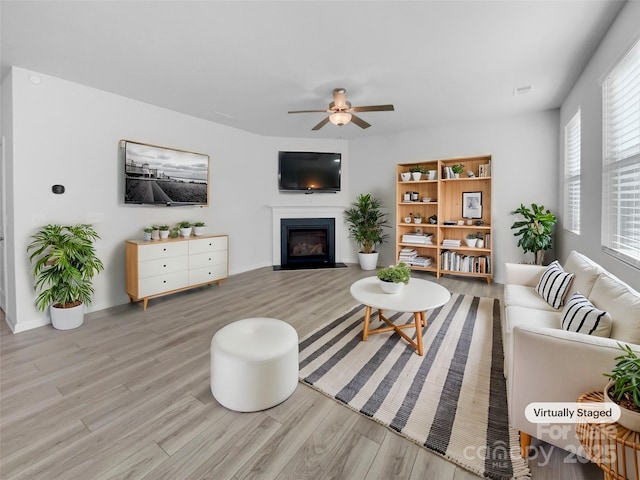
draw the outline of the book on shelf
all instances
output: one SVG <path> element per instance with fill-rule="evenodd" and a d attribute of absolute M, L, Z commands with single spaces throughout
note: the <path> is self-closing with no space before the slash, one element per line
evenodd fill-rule
<path fill-rule="evenodd" d="M 450 250 L 441 251 L 441 266 L 442 270 L 455 271 L 470 273 L 490 274 L 491 272 L 489 255 L 464 255 Z"/>
<path fill-rule="evenodd" d="M 442 245 L 442 246 L 447 247 L 460 247 L 461 245 L 461 241 L 458 239 L 444 239 Z"/>
<path fill-rule="evenodd" d="M 428 234 L 413 232 L 403 234 L 402 239 L 402 243 L 428 244 L 432 244 L 433 234 Z"/>
<path fill-rule="evenodd" d="M 491 168 L 490 163 L 486 164 L 483 164 L 479 165 L 479 177 L 490 177 L 491 175 Z"/>
<path fill-rule="evenodd" d="M 428 257 L 416 257 L 408 263 L 412 266 L 428 267 L 432 265 L 433 261 L 432 258 Z"/>

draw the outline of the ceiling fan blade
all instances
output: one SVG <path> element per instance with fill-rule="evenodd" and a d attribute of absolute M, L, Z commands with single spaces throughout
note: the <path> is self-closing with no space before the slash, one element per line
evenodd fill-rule
<path fill-rule="evenodd" d="M 328 118 L 330 117 L 327 117 L 320 122 L 314 127 L 313 126 L 312 130 L 318 130 L 328 123 L 330 119 Z"/>
<path fill-rule="evenodd" d="M 353 107 L 348 110 L 351 112 L 361 112 L 384 111 L 394 111 L 394 107 L 391 103 L 387 105 L 381 105 L 365 106 Z"/>
<path fill-rule="evenodd" d="M 364 129 L 365 129 L 371 126 L 371 125 L 357 116 L 352 114 L 351 118 L 351 122 L 355 123 L 355 124 Z"/>
<path fill-rule="evenodd" d="M 315 113 L 320 112 L 325 113 L 330 111 L 325 109 L 324 109 L 322 110 L 308 110 L 292 111 L 288 111 L 289 114 L 296 113 Z"/>

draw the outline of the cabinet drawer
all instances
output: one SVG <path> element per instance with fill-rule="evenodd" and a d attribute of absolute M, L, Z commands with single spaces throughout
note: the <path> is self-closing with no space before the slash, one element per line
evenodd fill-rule
<path fill-rule="evenodd" d="M 189 285 L 189 278 L 188 271 L 186 270 L 163 275 L 141 278 L 139 281 L 138 297 L 140 298 L 170 291 L 182 288 Z"/>
<path fill-rule="evenodd" d="M 227 254 L 226 250 L 222 251 L 219 251 L 204 253 L 197 254 L 189 256 L 189 269 L 193 269 L 203 267 L 214 265 L 225 264 L 226 266 L 227 260 Z"/>
<path fill-rule="evenodd" d="M 195 254 L 214 251 L 227 250 L 227 236 L 217 237 L 194 240 L 189 240 L 189 254 Z"/>
<path fill-rule="evenodd" d="M 226 263 L 221 265 L 215 265 L 208 267 L 195 269 L 189 271 L 189 285 L 196 285 L 204 283 L 211 282 L 228 277 L 227 276 L 227 272 Z"/>
<path fill-rule="evenodd" d="M 187 255 L 189 250 L 188 243 L 190 242 L 176 242 L 174 243 L 164 243 L 144 245 L 140 245 L 138 248 L 138 261 L 143 261 Z"/>
<path fill-rule="evenodd" d="M 139 278 L 143 278 L 161 275 L 188 269 L 188 261 L 186 256 L 179 256 L 177 257 L 172 257 L 155 260 L 151 260 L 143 261 L 138 263 L 138 274 Z"/>

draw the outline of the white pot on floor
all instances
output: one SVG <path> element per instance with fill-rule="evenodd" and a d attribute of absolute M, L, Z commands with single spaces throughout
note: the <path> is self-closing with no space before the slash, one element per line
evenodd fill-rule
<path fill-rule="evenodd" d="M 365 253 L 359 252 L 359 262 L 362 270 L 374 270 L 377 268 L 378 252 L 369 253 Z"/>
<path fill-rule="evenodd" d="M 51 322 L 53 327 L 59 330 L 68 330 L 76 328 L 83 324 L 84 316 L 84 304 L 81 303 L 77 306 L 69 308 L 58 308 L 51 305 L 50 310 Z"/>

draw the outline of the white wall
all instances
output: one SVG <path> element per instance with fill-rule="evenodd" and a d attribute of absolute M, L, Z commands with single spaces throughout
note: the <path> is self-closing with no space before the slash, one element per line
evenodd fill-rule
<path fill-rule="evenodd" d="M 494 279 L 498 282 L 503 282 L 503 263 L 508 262 L 533 261 L 533 255 L 524 256 L 510 227 L 518 217 L 509 214 L 522 203 L 528 204 L 534 202 L 543 205 L 554 212 L 558 212 L 557 179 L 558 147 L 558 110 L 474 123 L 438 126 L 431 129 L 406 132 L 393 135 L 350 141 L 350 189 L 354 196 L 360 193 L 371 192 L 382 198 L 394 225 L 395 221 L 395 167 L 397 163 L 415 162 L 422 160 L 490 154 L 492 158 L 492 218 Z M 393 242 L 395 230 L 391 233 L 391 241 L 380 248 L 382 264 L 394 263 L 395 250 Z M 550 260 L 555 256 L 550 251 L 545 259 Z"/>
<path fill-rule="evenodd" d="M 232 274 L 271 264 L 271 204 L 346 204 L 349 194 L 347 187 L 339 194 L 290 195 L 280 194 L 277 189 L 277 151 L 291 149 L 344 152 L 343 163 L 348 166 L 346 142 L 338 140 L 295 139 L 263 137 L 35 72 L 15 67 L 4 83 L 4 93 L 10 93 L 12 112 L 3 106 L 3 122 L 13 123 L 12 150 L 7 152 L 7 163 L 11 172 L 13 192 L 7 203 L 9 218 L 13 219 L 7 243 L 9 259 L 7 268 L 11 285 L 15 285 L 15 296 L 7 306 L 8 322 L 15 332 L 49 323 L 47 315 L 35 309 L 32 277 L 26 249 L 30 237 L 39 226 L 49 223 L 92 223 L 102 238 L 97 244 L 97 252 L 107 268 L 93 282 L 96 292 L 91 311 L 128 302 L 125 285 L 124 240 L 141 237 L 143 226 L 161 223 L 173 224 L 181 220 L 203 220 L 208 224 L 210 233 L 230 234 L 230 270 Z M 118 160 L 118 143 L 120 138 L 209 154 L 211 158 L 210 207 L 164 207 L 123 205 L 123 167 Z M 67 190 L 63 195 L 52 194 L 50 187 L 61 183 Z M 95 213 L 103 217 L 102 223 L 90 222 Z M 29 80 L 32 75 L 39 77 L 40 83 L 36 85 Z"/>
<path fill-rule="evenodd" d="M 581 231 L 579 236 L 560 228 L 558 232 L 559 257 L 565 259 L 571 250 L 576 250 L 585 254 L 636 289 L 640 291 L 640 275 L 637 269 L 603 252 L 601 245 L 602 157 L 603 148 L 602 95 L 602 82 L 609 71 L 622 57 L 640 37 L 640 2 L 627 2 L 562 105 L 559 128 L 559 138 L 564 139 L 564 127 L 579 108 L 581 112 Z M 563 175 L 565 162 L 561 161 L 557 171 L 559 176 Z M 562 202 L 564 187 L 560 181 L 560 198 Z M 560 143 L 561 151 L 564 144 L 562 139 Z M 563 160 L 562 150 L 560 154 Z"/>

